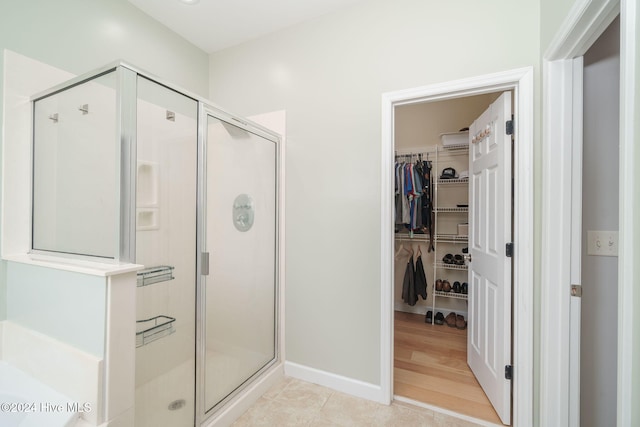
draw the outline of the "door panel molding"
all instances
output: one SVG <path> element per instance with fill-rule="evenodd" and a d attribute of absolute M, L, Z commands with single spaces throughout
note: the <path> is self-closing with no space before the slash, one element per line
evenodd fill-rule
<path fill-rule="evenodd" d="M 469 126 L 470 148 L 469 173 L 472 178 L 469 182 L 469 227 L 470 233 L 469 252 L 473 259 L 468 265 L 472 286 L 469 293 L 469 330 L 467 338 L 467 362 L 502 422 L 508 425 L 511 421 L 511 380 L 505 377 L 505 366 L 511 366 L 512 316 L 511 298 L 512 294 L 512 259 L 506 255 L 506 244 L 512 240 L 512 222 L 513 218 L 511 194 L 512 166 L 512 145 L 511 136 L 505 132 L 505 124 L 512 116 L 512 92 L 504 92 Z M 490 129 L 488 135 L 476 142 L 474 135 L 483 134 Z"/>
<path fill-rule="evenodd" d="M 522 427 L 533 425 L 533 267 L 534 252 L 533 247 L 533 224 L 534 220 L 533 193 L 533 110 L 534 106 L 533 81 L 533 66 L 508 71 L 382 94 L 381 183 L 381 326 L 381 354 L 380 369 L 381 395 L 379 401 L 389 404 L 393 399 L 393 283 L 394 273 L 393 258 L 394 214 L 393 193 L 394 183 L 392 174 L 394 154 L 394 110 L 396 106 L 429 101 L 434 101 L 486 93 L 512 90 L 514 94 L 514 115 L 516 119 L 514 155 L 514 260 L 514 282 L 518 284 L 513 292 L 513 310 L 515 314 L 513 324 L 513 355 L 514 369 L 513 392 L 513 424 Z"/>

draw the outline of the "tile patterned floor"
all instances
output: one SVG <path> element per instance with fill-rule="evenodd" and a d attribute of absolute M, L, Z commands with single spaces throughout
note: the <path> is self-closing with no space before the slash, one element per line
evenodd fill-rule
<path fill-rule="evenodd" d="M 358 398 L 313 384 L 290 378 L 285 378 L 266 393 L 244 414 L 234 423 L 232 427 L 265 426 L 345 427 L 350 426 L 445 427 L 475 427 L 479 425 L 425 409 L 396 402 L 389 406 Z"/>

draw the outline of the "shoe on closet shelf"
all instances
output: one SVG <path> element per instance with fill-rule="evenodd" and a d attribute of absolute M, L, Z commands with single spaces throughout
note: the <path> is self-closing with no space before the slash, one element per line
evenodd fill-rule
<path fill-rule="evenodd" d="M 461 285 L 461 293 L 464 294 L 468 294 L 468 284 L 467 282 L 463 282 Z"/>
<path fill-rule="evenodd" d="M 452 289 L 454 293 L 460 293 L 461 291 L 461 285 L 459 281 L 455 281 L 453 285 Z"/>
<path fill-rule="evenodd" d="M 433 323 L 433 319 L 432 318 L 433 314 L 431 310 L 428 310 L 425 316 L 425 323 L 431 324 Z"/>
<path fill-rule="evenodd" d="M 458 254 L 457 253 L 454 257 L 453 262 L 456 265 L 464 265 L 464 259 L 462 255 Z"/>
<path fill-rule="evenodd" d="M 446 316 L 445 321 L 449 327 L 456 327 L 456 313 L 452 312 Z"/>
<path fill-rule="evenodd" d="M 434 320 L 434 324 L 438 325 L 442 325 L 443 324 L 445 319 L 443 314 L 440 312 L 438 312 L 435 316 Z"/>
<path fill-rule="evenodd" d="M 457 315 L 456 318 L 455 327 L 462 330 L 467 328 L 467 323 L 462 315 Z"/>
<path fill-rule="evenodd" d="M 442 291 L 442 289 L 443 283 L 441 279 L 437 279 L 435 283 L 435 287 L 436 291 Z"/>
<path fill-rule="evenodd" d="M 448 264 L 453 264 L 454 262 L 454 256 L 451 254 L 446 254 L 443 258 L 443 263 Z"/>
<path fill-rule="evenodd" d="M 447 280 L 443 280 L 442 283 L 442 291 L 445 292 L 450 292 L 451 290 L 451 286 L 449 281 Z"/>

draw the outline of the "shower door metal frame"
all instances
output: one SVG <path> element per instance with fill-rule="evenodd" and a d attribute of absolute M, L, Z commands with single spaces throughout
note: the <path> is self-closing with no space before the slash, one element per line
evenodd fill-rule
<path fill-rule="evenodd" d="M 243 118 L 228 113 L 218 108 L 204 102 L 200 102 L 198 115 L 198 184 L 197 207 L 197 235 L 196 242 L 199 254 L 196 258 L 197 269 L 196 310 L 196 396 L 195 400 L 196 412 L 196 426 L 200 426 L 220 412 L 229 403 L 234 401 L 246 388 L 281 361 L 280 312 L 280 280 L 281 274 L 280 261 L 281 253 L 280 230 L 281 214 L 280 210 L 281 184 L 280 170 L 281 166 L 281 139 L 278 134 L 260 125 Z M 274 234 L 275 240 L 274 255 L 274 283 L 275 287 L 274 304 L 274 358 L 247 379 L 225 398 L 211 408 L 206 408 L 205 397 L 205 375 L 204 364 L 206 360 L 206 291 L 204 284 L 203 275 L 208 275 L 209 264 L 206 249 L 206 186 L 207 178 L 206 171 L 208 118 L 209 116 L 237 127 L 263 138 L 275 144 L 275 198 L 274 202 L 275 212 Z"/>

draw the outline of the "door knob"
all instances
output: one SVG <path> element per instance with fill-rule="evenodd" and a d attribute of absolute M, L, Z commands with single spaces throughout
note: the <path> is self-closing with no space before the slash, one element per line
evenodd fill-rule
<path fill-rule="evenodd" d="M 470 253 L 466 254 L 463 254 L 464 259 L 468 262 L 472 262 L 472 257 Z"/>

